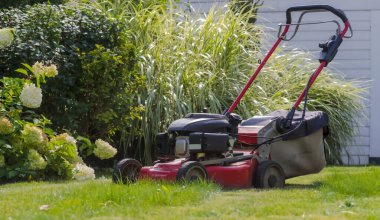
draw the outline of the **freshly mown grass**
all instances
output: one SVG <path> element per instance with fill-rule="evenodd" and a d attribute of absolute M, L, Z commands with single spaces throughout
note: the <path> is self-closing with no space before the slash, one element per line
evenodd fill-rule
<path fill-rule="evenodd" d="M 44 183 L 40 182 L 0 185 L 0 219 L 206 219 L 253 219 L 257 218 L 272 219 L 379 219 L 380 213 L 380 167 L 330 167 L 318 174 L 310 175 L 287 180 L 286 188 L 281 190 L 259 190 L 255 189 L 233 190 L 226 191 L 213 184 L 204 183 L 185 185 L 157 182 L 144 181 L 131 185 L 121 185 L 113 184 L 110 179 L 102 179 L 86 182 L 62 182 Z"/>
<path fill-rule="evenodd" d="M 194 184 L 185 186 L 173 184 L 148 182 L 144 181 L 131 185 L 124 185 L 114 184 L 108 179 L 104 179 L 95 181 L 81 182 L 39 183 L 24 183 L 1 186 L 0 205 L 1 209 L 0 220 L 8 217 L 25 219 L 33 218 L 37 219 L 64 218 L 74 219 L 79 218 L 86 218 L 106 216 L 114 217 L 121 216 L 136 217 L 143 216 L 151 210 L 159 207 L 174 206 L 180 206 L 186 204 L 191 205 L 210 197 L 215 193 L 218 192 L 218 188 L 214 185 L 206 183 Z M 44 211 L 44 205 L 48 205 Z"/>

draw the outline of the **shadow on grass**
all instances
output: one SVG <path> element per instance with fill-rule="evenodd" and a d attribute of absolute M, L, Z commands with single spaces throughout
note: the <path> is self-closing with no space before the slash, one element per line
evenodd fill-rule
<path fill-rule="evenodd" d="M 317 181 L 310 184 L 286 184 L 284 189 L 286 190 L 297 189 L 317 189 L 321 187 L 322 186 L 322 182 Z"/>
<path fill-rule="evenodd" d="M 264 189 L 252 187 L 250 188 L 229 188 L 223 187 L 219 185 L 220 190 L 224 192 L 232 192 L 242 190 L 254 190 L 259 191 L 278 190 L 288 190 L 299 189 L 301 190 L 318 189 L 324 184 L 321 182 L 317 181 L 310 184 L 295 184 L 291 183 L 289 184 L 285 184 L 284 188 Z"/>

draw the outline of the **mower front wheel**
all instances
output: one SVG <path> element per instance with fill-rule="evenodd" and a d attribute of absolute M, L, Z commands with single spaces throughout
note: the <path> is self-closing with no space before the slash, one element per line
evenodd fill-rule
<path fill-rule="evenodd" d="M 139 176 L 142 166 L 140 162 L 134 159 L 128 158 L 127 158 L 118 162 L 115 167 L 113 173 L 113 182 L 116 183 L 123 183 L 123 184 L 136 182 Z"/>
<path fill-rule="evenodd" d="M 284 172 L 282 168 L 277 162 L 270 160 L 265 160 L 267 161 L 260 162 L 256 175 L 254 182 L 254 186 L 257 188 L 267 189 L 274 188 L 283 188 L 285 184 L 285 176 Z"/>
<path fill-rule="evenodd" d="M 208 180 L 208 174 L 204 166 L 198 162 L 194 161 L 187 161 L 189 162 L 185 162 L 178 171 L 176 177 L 177 181 L 181 181 L 190 182 L 204 180 Z"/>

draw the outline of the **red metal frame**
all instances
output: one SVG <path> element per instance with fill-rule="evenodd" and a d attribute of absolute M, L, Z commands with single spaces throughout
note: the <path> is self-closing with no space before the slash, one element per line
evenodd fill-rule
<path fill-rule="evenodd" d="M 254 181 L 255 173 L 257 169 L 258 163 L 257 159 L 253 158 L 253 159 L 234 163 L 228 166 L 216 165 L 209 165 L 205 166 L 205 167 L 210 179 L 211 180 L 226 188 L 247 188 L 251 187 Z M 186 160 L 184 158 L 180 158 L 170 162 L 162 163 L 158 163 L 152 166 L 146 166 L 141 169 L 140 174 L 140 178 L 143 179 L 164 180 L 169 181 L 175 181 L 178 171 Z M 251 154 L 251 151 L 242 151 L 241 153 L 247 154 Z"/>
<path fill-rule="evenodd" d="M 268 60 L 276 49 L 282 40 L 286 35 L 289 29 L 289 26 L 286 26 L 280 37 L 277 40 L 270 50 L 261 62 L 259 66 L 256 70 L 243 89 L 236 99 L 230 107 L 227 112 L 228 113 L 232 113 L 236 107 L 240 102 L 242 98 L 251 85 L 252 83 L 265 65 Z"/>
<path fill-rule="evenodd" d="M 313 75 L 311 80 L 310 83 L 309 87 L 311 87 L 314 82 L 319 75 L 320 73 L 327 64 L 324 60 L 323 62 L 320 63 L 320 65 Z M 305 87 L 305 88 L 301 94 L 300 94 L 293 107 L 294 108 L 296 109 L 302 101 L 304 98 L 306 93 L 307 87 Z M 349 26 L 349 22 L 347 20 L 345 23 L 345 26 L 343 30 L 340 34 L 341 37 L 343 38 L 348 30 Z"/>

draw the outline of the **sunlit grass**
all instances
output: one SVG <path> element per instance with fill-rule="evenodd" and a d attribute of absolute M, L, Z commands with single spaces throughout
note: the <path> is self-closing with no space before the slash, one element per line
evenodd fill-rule
<path fill-rule="evenodd" d="M 218 192 L 218 188 L 214 185 L 206 183 L 193 184 L 189 185 L 181 185 L 165 183 L 148 182 L 144 181 L 131 185 L 125 185 L 113 184 L 110 179 L 83 182 L 39 183 L 26 183 L 1 186 L 0 205 L 2 211 L 1 218 L 9 217 L 22 219 L 28 216 L 38 219 L 54 217 L 57 218 L 67 218 L 74 219 L 78 217 L 85 218 L 104 216 L 126 216 L 133 217 L 142 216 L 152 208 L 171 206 L 179 206 L 187 204 L 194 204 L 205 199 L 210 198 L 213 194 Z"/>
<path fill-rule="evenodd" d="M 185 185 L 168 183 L 143 181 L 136 184 L 128 185 L 113 184 L 110 179 L 99 179 L 94 181 L 80 182 L 56 182 L 46 183 L 40 182 L 0 185 L 0 219 L 142 219 L 256 219 L 297 219 L 301 218 L 314 219 L 378 219 L 380 212 L 379 208 L 380 200 L 380 167 L 328 167 L 319 174 L 310 175 L 287 180 L 285 189 L 269 190 L 246 189 L 225 191 L 213 184 L 205 183 Z"/>

